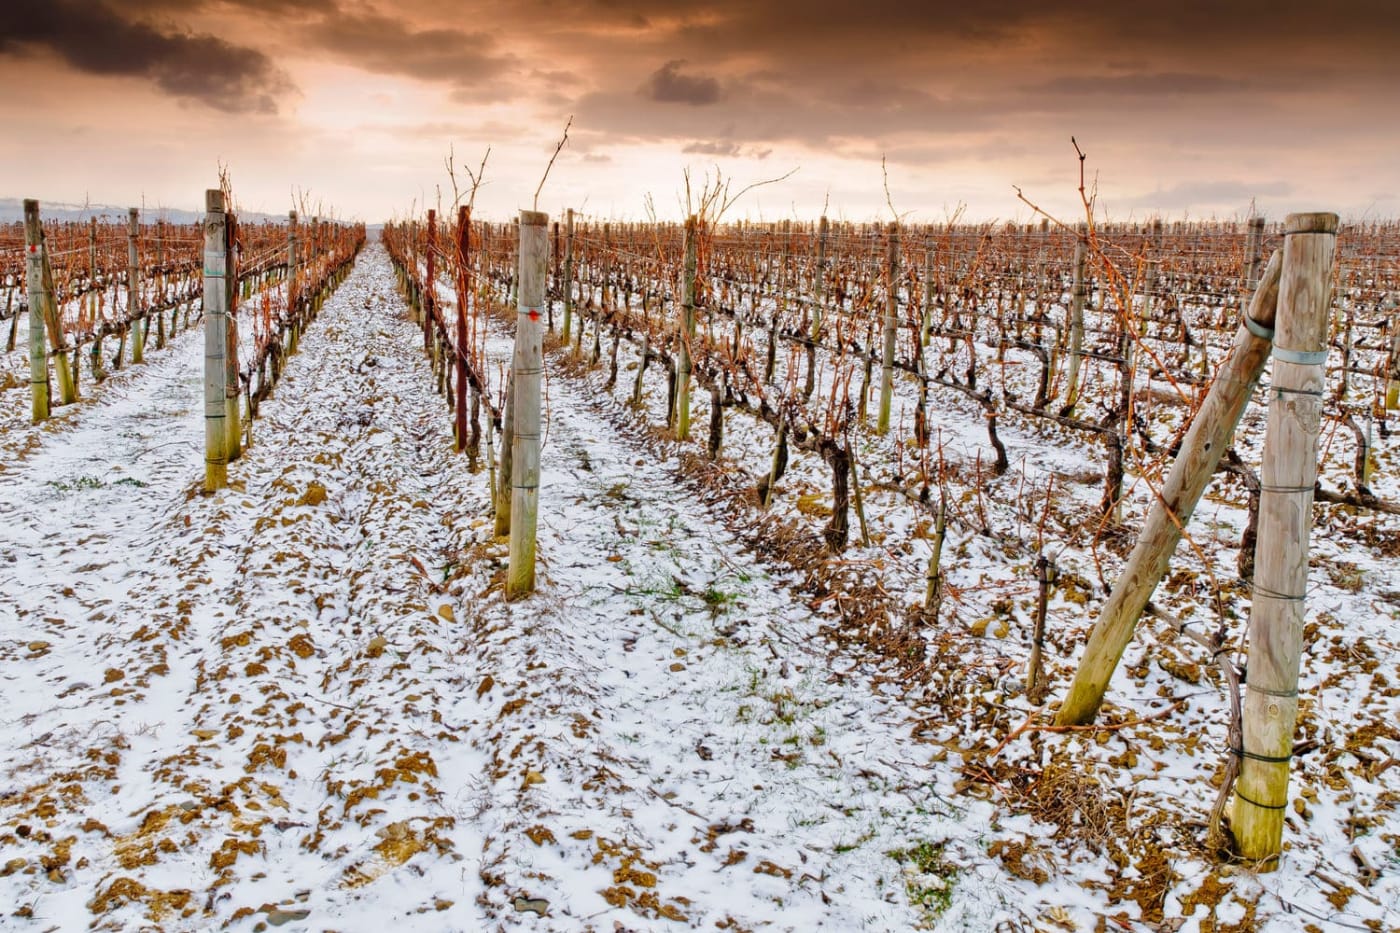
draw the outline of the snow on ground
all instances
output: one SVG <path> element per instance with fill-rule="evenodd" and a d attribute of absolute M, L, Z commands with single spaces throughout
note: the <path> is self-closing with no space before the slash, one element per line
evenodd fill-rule
<path fill-rule="evenodd" d="M 492 540 L 484 478 L 451 453 L 444 418 L 382 252 L 373 246 L 325 309 L 254 427 L 255 443 L 230 471 L 231 489 L 202 497 L 199 334 L 102 387 L 0 472 L 0 668 L 6 704 L 0 786 L 0 894 L 5 924 L 35 929 L 256 927 L 371 929 L 393 922 L 429 929 L 903 929 L 921 922 L 911 890 L 962 929 L 988 929 L 1019 914 L 1017 883 L 978 854 L 990 806 L 953 800 L 952 777 L 931 747 L 909 743 L 906 709 L 873 691 L 853 662 L 835 672 L 816 633 L 822 619 L 735 543 L 649 451 L 627 442 L 566 382 L 553 383 L 542 493 L 540 596 L 506 605 L 498 588 L 504 543 Z"/>
<path fill-rule="evenodd" d="M 44 427 L 28 427 L 22 390 L 0 391 L 0 737 L 0 927 L 22 929 L 249 929 L 600 930 L 1210 929 L 1395 928 L 1397 888 L 1392 847 L 1395 745 L 1383 730 L 1334 740 L 1370 760 L 1369 783 L 1346 796 L 1359 770 L 1330 751 L 1306 760 L 1345 776 L 1340 789 L 1305 775 L 1313 797 L 1289 824 L 1300 856 L 1261 881 L 1184 857 L 1140 886 L 1167 904 L 1136 904 L 1108 884 L 1155 870 L 1136 849 L 1095 848 L 1049 821 L 1053 803 L 1015 783 L 1034 766 L 1063 762 L 1068 747 L 1084 765 L 1057 785 L 1080 820 L 1132 820 L 1131 839 L 1184 837 L 1210 786 L 1194 748 L 1219 731 L 1219 699 L 1207 680 L 1179 715 L 1143 728 L 1078 736 L 1021 736 L 997 757 L 986 755 L 1026 714 L 1017 650 L 994 631 L 1025 622 L 1024 566 L 975 534 L 950 536 L 950 581 L 964 590 L 954 619 L 1006 598 L 989 636 L 949 638 L 943 679 L 907 689 L 882 676 L 879 664 L 822 637 L 833 617 L 800 589 L 798 575 L 747 553 L 717 497 L 683 476 L 677 449 L 623 425 L 632 414 L 588 380 L 555 374 L 548 387 L 540 521 L 540 593 L 515 604 L 501 598 L 506 543 L 493 537 L 485 474 L 450 452 L 449 422 L 382 250 L 372 245 L 306 335 L 221 494 L 202 496 L 201 339 L 196 332 L 114 377 Z M 872 491 L 868 507 L 884 546 L 851 551 L 853 565 L 882 571 L 892 593 L 917 584 L 922 556 L 892 500 Z M 1130 708 L 1150 713 L 1182 688 L 1133 648 Z M 1364 716 L 1340 679 L 1316 703 L 1319 730 Z M 1382 871 L 1364 891 L 1352 866 L 1332 864 L 1355 845 Z M 736 426 L 726 442 L 760 460 L 768 435 Z M 799 462 L 783 491 L 788 500 L 823 478 Z M 1057 618 L 1076 616 L 1071 588 L 1055 598 Z M 1330 610 L 1351 619 L 1356 608 L 1326 589 Z M 1162 802 L 1186 788 L 1187 805 L 1174 813 Z M 510 341 L 493 337 L 488 352 L 504 361 Z M 1375 646 L 1382 676 L 1395 647 Z M 1364 633 L 1383 640 L 1384 612 Z"/>

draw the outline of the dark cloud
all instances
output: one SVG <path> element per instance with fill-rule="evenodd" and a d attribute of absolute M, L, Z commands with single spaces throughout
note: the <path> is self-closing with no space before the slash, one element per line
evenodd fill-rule
<path fill-rule="evenodd" d="M 353 13 L 342 10 L 336 14 L 326 17 L 305 32 L 307 37 L 317 46 L 348 64 L 376 73 L 402 76 L 452 85 L 458 97 L 464 101 L 503 99 L 514 95 L 512 89 L 505 87 L 502 80 L 520 64 L 514 55 L 500 51 L 498 41 L 488 33 L 465 31 L 450 27 L 418 28 L 401 18 L 372 13 Z"/>
<path fill-rule="evenodd" d="M 5 31 L 0 34 L 0 56 L 46 49 L 80 71 L 96 75 L 146 78 L 171 95 L 194 99 L 222 111 L 276 113 L 279 97 L 294 90 L 289 81 L 264 52 L 233 44 L 215 36 L 158 28 L 145 22 L 127 19 L 105 3 L 71 0 L 13 0 L 5 18 Z"/>
<path fill-rule="evenodd" d="M 662 103 L 679 103 L 695 106 L 702 106 L 717 103 L 721 97 L 720 81 L 710 76 L 681 74 L 680 69 L 687 63 L 682 59 L 674 59 L 667 62 L 649 76 L 641 89 L 642 95 L 648 99 Z"/>

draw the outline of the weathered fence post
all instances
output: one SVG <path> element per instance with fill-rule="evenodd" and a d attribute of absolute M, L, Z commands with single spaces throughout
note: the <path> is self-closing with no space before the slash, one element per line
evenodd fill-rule
<path fill-rule="evenodd" d="M 1134 627 L 1163 574 L 1248 402 L 1254 386 L 1268 358 L 1278 292 L 1280 256 L 1272 257 L 1238 332 L 1235 343 L 1192 422 L 1171 469 L 1156 498 L 1143 529 L 1092 630 L 1083 657 L 1056 720 L 1059 725 L 1087 724 L 1096 717 L 1110 678 L 1132 636 Z"/>
<path fill-rule="evenodd" d="M 97 219 L 93 216 L 89 218 L 88 243 L 91 292 L 89 299 L 90 312 L 93 323 L 93 341 L 90 351 L 90 359 L 94 381 L 100 384 L 106 376 L 101 356 L 103 322 L 101 313 L 102 299 L 102 290 L 98 285 L 97 230 Z M 74 365 L 79 365 L 79 361 L 75 358 Z"/>
<path fill-rule="evenodd" d="M 690 417 L 690 385 L 692 370 L 692 342 L 695 336 L 695 291 L 698 260 L 697 225 L 695 216 L 691 215 L 686 221 L 684 235 L 684 260 L 681 285 L 681 318 L 678 336 L 678 356 L 675 422 L 677 440 L 685 440 L 689 437 Z"/>
<path fill-rule="evenodd" d="M 1298 699 L 1298 678 L 1304 625 L 1309 543 L 1327 348 L 1327 329 L 1338 216 L 1331 213 L 1290 214 L 1286 220 L 1268 423 L 1262 464 L 1258 541 L 1250 622 L 1240 779 L 1236 787 L 1232 827 L 1241 856 L 1252 859 L 1272 859 L 1280 853 Z"/>
<path fill-rule="evenodd" d="M 511 492 L 511 522 L 506 597 L 511 600 L 534 591 L 540 465 L 542 345 L 543 331 L 542 313 L 546 292 L 546 273 L 548 253 L 547 213 L 522 210 L 520 214 L 517 328 L 512 373 L 515 390 L 515 423 L 512 443 Z"/>
<path fill-rule="evenodd" d="M 225 342 L 226 456 L 229 463 L 241 458 L 242 419 L 240 409 L 240 381 L 239 338 L 237 317 L 241 256 L 239 247 L 237 214 L 226 215 L 226 246 L 225 283 L 226 337 Z"/>
<path fill-rule="evenodd" d="M 227 485 L 227 408 L 225 395 L 227 336 L 227 223 L 223 193 L 219 188 L 206 191 L 203 301 L 205 317 L 205 389 L 206 491 L 214 491 Z"/>
<path fill-rule="evenodd" d="M 303 319 L 297 304 L 300 300 L 298 274 L 298 213 L 293 209 L 288 215 L 287 280 L 286 290 L 290 351 L 295 352 Z"/>
<path fill-rule="evenodd" d="M 1077 404 L 1080 390 L 1080 380 L 1084 335 L 1084 312 L 1087 299 L 1086 271 L 1088 252 L 1087 226 L 1081 223 L 1074 253 L 1073 281 L 1068 324 L 1068 360 L 1066 394 L 1066 402 L 1060 413 L 1071 416 Z"/>
<path fill-rule="evenodd" d="M 127 290 L 128 306 L 127 315 L 131 332 L 131 362 L 136 365 L 144 362 L 145 334 L 144 323 L 139 316 L 142 310 L 140 301 L 141 275 L 139 251 L 139 209 L 130 207 L 128 214 L 128 263 Z"/>
<path fill-rule="evenodd" d="M 883 348 L 879 407 L 877 419 L 876 434 L 887 434 L 890 424 L 894 365 L 898 326 L 899 248 L 899 230 L 897 222 L 891 222 L 888 234 L 886 270 L 886 301 L 883 322 Z"/>
<path fill-rule="evenodd" d="M 44 269 L 46 253 L 37 200 L 26 199 L 23 205 L 26 252 L 26 274 L 29 315 L 28 334 L 32 398 L 32 420 L 37 423 L 50 417 L 50 398 L 44 313 L 50 299 Z"/>
<path fill-rule="evenodd" d="M 813 274 L 811 320 L 807 351 L 807 370 L 804 391 L 804 398 L 810 398 L 814 391 L 817 362 L 817 347 L 822 334 L 827 241 L 829 232 L 829 222 L 825 215 L 819 219 L 815 268 Z"/>
<path fill-rule="evenodd" d="M 467 303 L 470 294 L 469 275 L 470 243 L 470 208 L 461 204 L 458 209 L 456 251 L 457 279 L 459 285 L 456 306 L 456 332 L 454 360 L 456 379 L 455 432 L 456 450 L 459 454 L 468 448 L 468 416 L 467 412 L 468 380 L 466 359 L 467 349 Z M 476 420 L 474 415 L 471 422 L 475 425 Z"/>
<path fill-rule="evenodd" d="M 574 266 L 573 248 L 574 228 L 574 211 L 571 207 L 566 213 L 564 257 L 563 298 L 564 315 L 561 332 L 561 342 L 567 346 L 570 340 L 573 312 L 573 288 Z"/>

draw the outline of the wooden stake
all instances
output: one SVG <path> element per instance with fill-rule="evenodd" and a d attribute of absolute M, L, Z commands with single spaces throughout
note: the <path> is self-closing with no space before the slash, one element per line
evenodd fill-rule
<path fill-rule="evenodd" d="M 225 277 L 226 316 L 225 362 L 226 445 L 225 450 L 228 463 L 241 458 L 242 448 L 242 423 L 240 398 L 239 341 L 237 318 L 237 298 L 241 273 L 240 264 L 241 257 L 238 250 L 238 221 L 236 215 L 230 214 L 226 216 L 226 254 Z"/>
<path fill-rule="evenodd" d="M 226 424 L 227 408 L 225 395 L 228 303 L 226 274 L 227 264 L 227 222 L 223 193 L 219 188 L 206 191 L 203 301 L 205 316 L 205 355 L 206 491 L 213 491 L 227 486 L 227 435 Z"/>
<path fill-rule="evenodd" d="M 883 435 L 888 432 L 890 424 L 893 383 L 893 376 L 898 324 L 899 248 L 899 229 L 897 223 L 892 222 L 889 227 L 887 249 L 886 274 L 886 303 L 883 321 L 883 348 L 879 407 L 877 419 L 876 433 Z"/>
<path fill-rule="evenodd" d="M 1086 270 L 1088 251 L 1088 241 L 1082 224 L 1074 253 L 1073 285 L 1069 313 L 1069 356 L 1067 374 L 1066 403 L 1059 413 L 1063 416 L 1071 416 L 1077 404 L 1080 390 L 1080 374 L 1084 336 L 1084 312 L 1087 298 Z"/>
<path fill-rule="evenodd" d="M 32 419 L 36 424 L 50 417 L 50 393 L 44 313 L 50 299 L 43 270 L 46 251 L 37 200 L 25 199 L 24 204 L 24 217 L 26 256 L 26 277 L 29 313 L 28 335 L 32 394 Z"/>
<path fill-rule="evenodd" d="M 1146 524 L 1093 629 L 1075 677 L 1056 720 L 1059 725 L 1083 725 L 1094 721 L 1111 677 L 1133 633 L 1134 627 L 1167 567 L 1194 510 L 1227 447 L 1227 441 L 1242 414 L 1269 354 L 1270 341 L 1242 322 L 1233 347 L 1191 423 L 1176 460 L 1148 516 Z M 1275 316 L 1281 258 L 1274 254 L 1246 315 L 1260 334 L 1270 335 Z"/>
<path fill-rule="evenodd" d="M 542 348 L 548 251 L 548 214 L 521 210 L 519 225 L 519 273 L 516 338 L 511 377 L 515 388 L 515 422 L 512 442 L 510 539 L 506 597 L 513 600 L 535 590 L 535 567 L 540 469 Z"/>
<path fill-rule="evenodd" d="M 828 219 L 824 215 L 819 219 L 816 261 L 813 275 L 811 321 L 807 354 L 807 368 L 804 398 L 810 398 L 815 388 L 815 378 L 817 362 L 816 349 L 822 334 L 827 241 L 829 232 Z"/>
<path fill-rule="evenodd" d="M 573 252 L 574 222 L 574 211 L 571 207 L 566 213 L 564 257 L 563 298 L 564 315 L 561 332 L 561 342 L 567 346 L 570 340 L 574 305 L 573 298 L 574 261 Z"/>
<path fill-rule="evenodd" d="M 128 215 L 128 274 L 127 278 L 128 300 L 128 311 L 127 315 L 131 332 L 131 364 L 141 364 L 144 360 L 145 330 L 140 314 L 142 309 L 140 300 L 141 278 L 139 251 L 139 209 L 130 207 Z"/>
<path fill-rule="evenodd" d="M 1298 679 L 1305 612 L 1309 544 L 1327 349 L 1327 328 L 1338 216 L 1330 213 L 1290 214 L 1286 220 L 1269 413 L 1261 473 L 1260 519 L 1249 633 L 1242 759 L 1231 825 L 1241 854 L 1249 859 L 1274 860 L 1280 853 L 1298 699 Z"/>
<path fill-rule="evenodd" d="M 675 421 L 677 440 L 688 440 L 690 424 L 690 386 L 692 370 L 692 342 L 695 336 L 695 296 L 698 261 L 697 226 L 695 215 L 691 215 L 686 221 L 684 235 L 684 263 L 681 286 L 682 296 L 681 319 L 680 323 Z"/>

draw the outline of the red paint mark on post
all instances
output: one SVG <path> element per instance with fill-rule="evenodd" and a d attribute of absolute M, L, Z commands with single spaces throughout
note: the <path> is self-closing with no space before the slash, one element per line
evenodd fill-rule
<path fill-rule="evenodd" d="M 540 310 L 532 308 L 528 312 L 529 319 L 533 322 L 539 321 L 541 317 Z"/>

